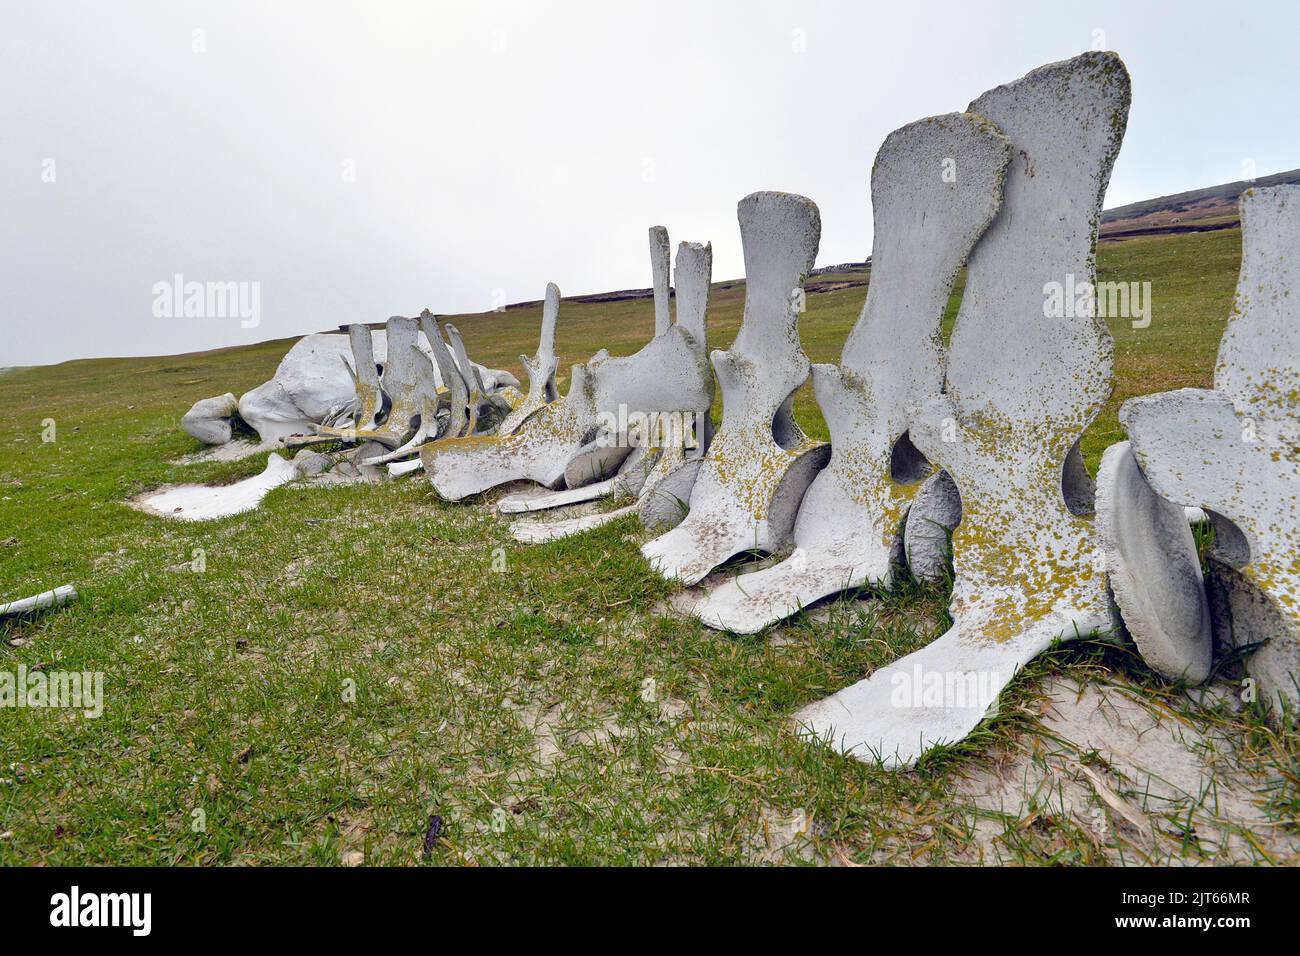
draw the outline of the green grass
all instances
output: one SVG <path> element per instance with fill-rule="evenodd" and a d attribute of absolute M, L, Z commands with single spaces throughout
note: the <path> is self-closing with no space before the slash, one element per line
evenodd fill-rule
<path fill-rule="evenodd" d="M 426 482 L 273 491 L 259 511 L 210 523 L 176 524 L 127 508 L 125 499 L 164 482 L 229 480 L 260 470 L 260 461 L 169 465 L 198 446 L 176 424 L 193 399 L 252 387 L 269 377 L 287 341 L 167 358 L 85 361 L 0 373 L 0 595 L 18 596 L 72 581 L 82 600 L 57 611 L 0 625 L 0 668 L 104 671 L 106 713 L 96 721 L 68 711 L 0 709 L 0 862 L 9 864 L 512 863 L 980 862 L 1097 863 L 1171 859 L 1295 861 L 1298 745 L 1249 709 L 1193 703 L 1122 650 L 1088 645 L 1037 660 L 1004 696 L 998 716 L 963 744 L 929 755 L 915 772 L 889 773 L 801 744 L 788 731 L 790 713 L 932 640 L 946 625 L 944 589 L 905 583 L 888 595 L 830 602 L 760 637 L 727 636 L 655 610 L 674 592 L 639 557 L 640 531 L 630 519 L 546 547 L 517 545 L 486 508 L 438 502 Z M 1261 795 L 1257 831 L 1222 822 L 1210 796 L 1154 814 L 1158 845 L 1138 849 L 1119 820 L 1099 836 L 1071 813 L 1044 803 L 1008 816 L 977 805 L 956 787 L 963 778 L 1020 761 L 1054 767 L 1063 745 L 1041 728 L 1044 688 L 1061 675 L 1082 685 L 1115 687 L 1216 740 L 1214 764 Z M 1236 231 L 1103 245 L 1102 278 L 1151 279 L 1157 302 L 1151 329 L 1116 328 L 1120 397 L 1208 381 L 1234 284 L 1240 238 Z M 651 333 L 649 301 L 564 306 L 557 346 L 567 365 L 604 346 L 616 354 L 633 352 Z M 538 308 L 457 319 L 478 362 L 518 367 L 515 355 L 535 349 Z M 862 287 L 810 295 L 801 335 L 813 361 L 835 361 L 866 294 Z M 711 346 L 726 347 L 739 325 L 743 282 L 717 287 L 710 319 Z M 1089 433 L 1089 458 L 1117 436 L 1113 404 Z M 813 434 L 825 434 L 810 395 L 801 395 L 796 411 Z M 421 851 L 431 814 L 444 822 L 429 855 Z M 56 420 L 57 441 L 40 440 L 44 419 Z M 1231 850 L 1207 839 L 1231 831 Z M 207 569 L 190 569 L 199 548 Z"/>

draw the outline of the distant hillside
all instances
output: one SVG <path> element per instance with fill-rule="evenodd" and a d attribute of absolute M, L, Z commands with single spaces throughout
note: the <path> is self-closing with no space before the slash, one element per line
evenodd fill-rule
<path fill-rule="evenodd" d="M 1104 240 L 1116 240 L 1135 236 L 1214 231 L 1239 226 L 1238 201 L 1240 194 L 1247 188 L 1300 183 L 1300 169 L 1246 181 L 1239 181 L 1139 202 L 1108 210 L 1103 213 L 1100 237 Z"/>

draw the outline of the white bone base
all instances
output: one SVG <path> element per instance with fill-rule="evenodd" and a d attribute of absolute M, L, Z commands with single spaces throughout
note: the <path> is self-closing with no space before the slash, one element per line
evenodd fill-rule
<path fill-rule="evenodd" d="M 1127 441 L 1106 448 L 1097 476 L 1097 525 L 1109 583 L 1126 629 L 1149 666 L 1166 678 L 1199 684 L 1210 675 L 1213 639 L 1210 614 L 1198 556 L 1184 509 L 1156 495 L 1144 478 Z"/>
<path fill-rule="evenodd" d="M 790 453 L 773 445 L 773 455 L 750 459 L 746 477 L 741 480 L 756 491 L 749 504 L 766 501 L 766 515 L 755 518 L 755 509 L 747 506 L 746 500 L 732 496 L 705 460 L 691 494 L 691 506 L 683 521 L 670 531 L 643 546 L 642 551 L 648 561 L 663 577 L 690 585 L 699 582 L 717 566 L 746 551 L 776 552 L 789 545 L 799 504 L 818 471 L 824 467 L 831 451 L 827 445 L 811 442 Z M 720 433 L 713 445 L 724 444 L 719 454 L 727 456 L 725 437 Z"/>
<path fill-rule="evenodd" d="M 535 521 L 516 521 L 511 524 L 511 535 L 520 543 L 537 544 L 557 540 L 603 526 L 627 515 L 636 513 L 636 505 L 629 505 L 622 508 L 566 519 L 545 522 Z"/>
<path fill-rule="evenodd" d="M 273 454 L 268 457 L 266 469 L 258 475 L 232 484 L 219 486 L 195 485 L 182 485 L 163 490 L 137 499 L 136 503 L 141 509 L 164 517 L 185 521 L 210 520 L 237 514 L 256 508 L 268 492 L 295 479 L 299 473 L 293 462 Z"/>
<path fill-rule="evenodd" d="M 518 494 L 504 497 L 498 501 L 497 508 L 501 513 L 512 514 L 542 511 L 596 500 L 614 493 L 617 478 L 610 478 L 602 481 L 582 486 L 544 494 Z"/>
<path fill-rule="evenodd" d="M 1023 666 L 1059 639 L 1066 640 L 1111 626 L 1106 613 L 1081 615 L 1059 612 L 1022 629 L 1006 641 L 989 641 L 983 632 L 995 622 L 970 617 L 924 648 L 874 672 L 870 677 L 799 711 L 794 717 L 801 735 L 818 738 L 845 755 L 890 769 L 910 768 L 930 747 L 962 741 L 996 706 L 998 695 Z"/>

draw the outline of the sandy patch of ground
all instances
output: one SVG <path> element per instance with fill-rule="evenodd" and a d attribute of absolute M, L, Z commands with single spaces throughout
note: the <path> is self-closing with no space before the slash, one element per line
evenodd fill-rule
<path fill-rule="evenodd" d="M 1008 827 L 1025 827 L 1044 817 L 1071 822 L 1088 833 L 1098 847 L 1114 862 L 1182 863 L 1200 860 L 1217 863 L 1300 862 L 1300 836 L 1289 833 L 1266 810 L 1270 790 L 1281 782 L 1253 777 L 1235 763 L 1233 741 L 1151 701 L 1142 702 L 1142 690 L 1115 685 L 1080 684 L 1063 678 L 1049 683 L 1040 713 L 1041 731 L 1029 738 L 1029 749 L 984 761 L 958 783 L 958 793 L 977 808 L 975 857 L 994 864 L 1005 857 L 1003 841 Z M 1208 703 L 1227 694 L 1225 690 L 1206 691 Z"/>
<path fill-rule="evenodd" d="M 786 813 L 763 804 L 759 812 L 759 825 L 751 840 L 751 860 L 755 863 L 768 864 L 785 863 L 797 860 L 811 861 L 816 858 L 812 819 L 805 810 L 799 809 Z"/>

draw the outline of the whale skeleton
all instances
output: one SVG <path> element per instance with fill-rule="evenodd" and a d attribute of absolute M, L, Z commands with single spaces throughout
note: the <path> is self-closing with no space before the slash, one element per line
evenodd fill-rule
<path fill-rule="evenodd" d="M 437 494 L 452 502 L 521 479 L 539 486 L 497 501 L 519 542 L 548 542 L 631 516 L 658 533 L 641 551 L 660 574 L 691 588 L 729 560 L 751 551 L 777 556 L 776 563 L 698 592 L 691 613 L 712 628 L 754 634 L 822 598 L 864 585 L 889 586 L 902 566 L 927 579 L 952 571 L 951 626 L 937 640 L 795 714 L 800 734 L 860 760 L 907 768 L 931 748 L 963 739 L 988 714 L 1019 669 L 1055 642 L 1125 632 L 1154 670 L 1174 680 L 1201 681 L 1211 672 L 1213 644 L 1264 645 L 1245 664 L 1276 713 L 1300 707 L 1300 511 L 1300 333 L 1295 294 L 1300 287 L 1300 187 L 1248 190 L 1242 197 L 1243 253 L 1236 308 L 1221 343 L 1213 387 L 1131 398 L 1120 411 L 1129 439 L 1106 450 L 1094 487 L 1078 444 L 1112 389 L 1113 343 L 1095 309 L 1053 316 L 1044 299 L 1052 284 L 1095 287 L 1095 249 L 1101 203 L 1128 120 L 1131 80 L 1118 55 L 1093 52 L 1044 66 L 978 97 L 965 111 L 909 123 L 886 138 L 872 171 L 874 229 L 871 287 L 837 365 L 811 365 L 799 342 L 798 319 L 820 238 L 820 213 L 810 199 L 786 193 L 755 192 L 737 204 L 747 283 L 743 321 L 731 349 L 707 353 L 706 326 L 712 266 L 711 246 L 681 242 L 673 272 L 667 230 L 649 230 L 655 334 L 637 354 L 613 359 L 604 349 L 573 369 L 567 395 L 557 394 L 555 336 L 562 296 L 554 283 L 546 288 L 538 350 L 522 359 L 529 381 L 527 395 L 469 360 L 460 331 L 428 314 L 389 319 L 382 371 L 367 326 L 348 327 L 354 399 L 313 412 L 312 434 L 289 436 L 285 444 L 358 443 L 357 463 L 399 475 L 423 469 Z M 793 398 L 810 376 L 832 443 L 812 442 L 793 420 Z M 1212 520 L 1211 589 L 1230 613 L 1230 632 L 1211 607 L 1187 520 Z M 189 428 L 225 437 L 233 395 L 191 409 Z M 961 266 L 968 278 L 946 354 L 939 324 Z M 587 514 L 536 515 L 605 500 L 620 506 Z M 715 375 L 724 399 L 721 428 L 711 433 Z"/>

